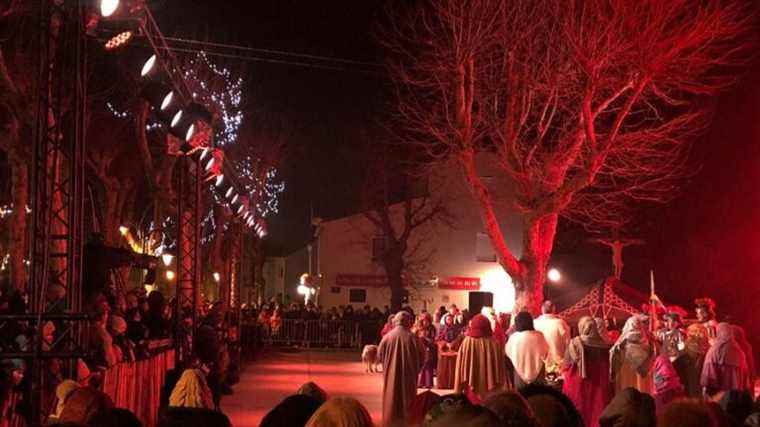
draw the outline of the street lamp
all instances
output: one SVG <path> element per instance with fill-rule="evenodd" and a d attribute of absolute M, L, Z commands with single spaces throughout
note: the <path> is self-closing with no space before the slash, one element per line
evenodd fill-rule
<path fill-rule="evenodd" d="M 559 282 L 561 279 L 561 273 L 556 268 L 552 268 L 548 270 L 547 275 L 548 280 L 555 283 Z"/>

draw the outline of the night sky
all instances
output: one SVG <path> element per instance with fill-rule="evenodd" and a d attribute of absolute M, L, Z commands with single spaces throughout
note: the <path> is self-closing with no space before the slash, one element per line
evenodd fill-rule
<path fill-rule="evenodd" d="M 693 298 L 709 294 L 717 300 L 720 314 L 728 315 L 760 332 L 760 319 L 752 319 L 750 301 L 757 301 L 760 291 L 760 145 L 760 66 L 754 65 L 736 87 L 716 101 L 717 111 L 712 129 L 694 147 L 695 175 L 684 185 L 683 194 L 671 204 L 644 211 L 638 236 L 648 243 L 626 250 L 624 279 L 641 290 L 647 291 L 650 268 L 655 271 L 660 296 L 690 309 Z M 358 154 L 362 128 L 371 125 L 389 104 L 382 68 L 369 65 L 339 64 L 340 71 L 257 61 L 247 61 L 244 70 L 248 83 L 247 101 L 252 110 L 280 114 L 298 131 L 289 143 L 281 174 L 288 184 L 279 215 L 272 219 L 269 247 L 275 252 L 286 253 L 303 244 L 309 235 L 310 206 L 318 216 L 334 216 L 353 207 L 352 190 L 356 190 L 356 168 L 363 167 Z M 383 11 L 382 0 L 307 2 L 291 0 L 265 1 L 206 1 L 166 0 L 156 14 L 167 35 L 263 48 L 381 63 L 382 57 L 372 35 L 374 24 Z M 602 277 L 610 271 L 608 249 L 588 243 L 586 235 L 566 226 L 559 234 L 553 261 L 568 277 L 567 286 L 580 286 Z"/>

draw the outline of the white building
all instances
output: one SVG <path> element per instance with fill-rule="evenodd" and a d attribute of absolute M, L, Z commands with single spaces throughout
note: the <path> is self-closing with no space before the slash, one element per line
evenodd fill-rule
<path fill-rule="evenodd" d="M 414 243 L 420 241 L 425 251 L 432 249 L 434 253 L 416 283 L 408 284 L 409 304 L 416 310 L 423 308 L 433 310 L 439 306 L 453 303 L 460 307 L 468 307 L 469 291 L 493 292 L 495 309 L 502 311 L 511 311 L 514 301 L 514 290 L 510 278 L 498 264 L 488 236 L 484 232 L 479 208 L 457 167 L 441 168 L 430 180 L 430 197 L 443 199 L 453 217 L 453 227 L 440 225 L 421 228 L 413 235 Z M 319 241 L 314 243 L 319 249 L 318 263 L 322 278 L 319 302 L 324 308 L 350 304 L 357 308 L 366 304 L 380 308 L 390 303 L 390 290 L 387 286 L 382 265 L 373 260 L 373 250 L 377 251 L 383 240 L 370 221 L 361 213 L 349 217 L 324 221 L 321 225 Z M 520 257 L 522 220 L 515 210 L 505 202 L 497 207 L 507 244 L 516 256 Z M 478 164 L 478 170 L 492 192 L 498 194 L 498 200 L 509 200 L 509 185 L 492 178 L 495 165 L 487 158 L 481 157 Z M 403 208 L 400 204 L 393 207 L 396 219 Z"/>

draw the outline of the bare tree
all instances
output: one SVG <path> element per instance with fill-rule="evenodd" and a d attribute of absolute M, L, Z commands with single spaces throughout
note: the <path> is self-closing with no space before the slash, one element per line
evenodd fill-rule
<path fill-rule="evenodd" d="M 388 147 L 381 147 L 368 157 L 372 159 L 367 169 L 361 196 L 361 202 L 365 209 L 363 216 L 373 225 L 372 236 L 363 236 L 365 244 L 371 244 L 373 255 L 385 271 L 391 293 L 390 307 L 393 311 L 401 308 L 404 285 L 412 285 L 427 278 L 428 267 L 436 254 L 435 249 L 428 242 L 437 225 L 453 225 L 452 217 L 440 192 L 429 190 L 427 177 L 417 175 L 411 165 Z M 374 246 L 375 239 L 381 239 L 382 245 Z"/>
<path fill-rule="evenodd" d="M 479 207 L 485 227 L 501 264 L 517 285 L 517 309 L 536 309 L 543 298 L 542 287 L 560 215 L 592 227 L 619 224 L 618 217 L 628 214 L 632 202 L 665 202 L 672 198 L 684 173 L 688 172 L 686 160 L 690 143 L 708 125 L 710 97 L 735 81 L 733 70 L 747 59 L 753 15 L 744 1 L 577 0 L 553 1 L 429 0 L 402 14 L 392 15 L 380 38 L 391 53 L 389 67 L 398 96 L 398 116 L 407 133 L 403 137 L 421 147 L 431 163 L 455 157 Z M 498 202 L 476 171 L 475 159 L 478 152 L 489 152 L 497 159 L 501 174 L 513 182 L 516 194 L 510 205 L 524 216 L 522 257 L 518 258 L 507 248 L 495 207 Z"/>

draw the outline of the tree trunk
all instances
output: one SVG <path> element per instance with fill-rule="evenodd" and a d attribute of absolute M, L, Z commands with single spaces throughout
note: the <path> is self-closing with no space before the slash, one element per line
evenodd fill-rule
<path fill-rule="evenodd" d="M 10 222 L 10 254 L 11 282 L 13 287 L 21 292 L 26 289 L 28 278 L 26 266 L 24 260 L 27 253 L 27 219 L 26 206 L 28 205 L 29 191 L 29 184 L 28 167 L 25 163 L 17 161 L 11 161 L 11 177 L 13 196 L 13 211 Z"/>
<path fill-rule="evenodd" d="M 538 315 L 540 306 L 543 301 L 543 289 L 546 279 L 547 266 L 552 250 L 557 225 L 558 215 L 553 214 L 537 219 L 528 219 L 526 224 L 523 245 L 523 255 L 520 261 L 522 265 L 523 274 L 515 278 L 516 294 L 515 311 L 526 310 Z"/>
<path fill-rule="evenodd" d="M 401 309 L 404 291 L 403 272 L 404 268 L 403 255 L 398 249 L 389 249 L 389 253 L 385 255 L 384 267 L 388 281 L 388 285 L 391 291 L 390 309 L 395 312 Z"/>

